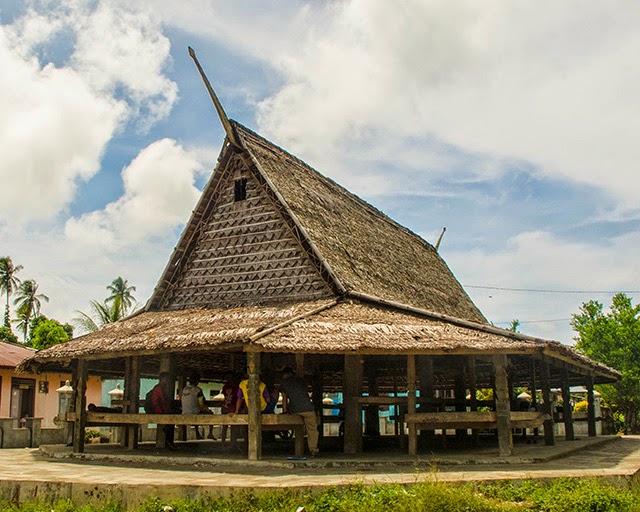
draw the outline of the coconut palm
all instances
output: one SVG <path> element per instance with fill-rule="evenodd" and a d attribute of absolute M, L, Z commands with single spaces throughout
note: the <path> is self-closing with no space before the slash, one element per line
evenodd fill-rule
<path fill-rule="evenodd" d="M 92 311 L 92 315 L 79 311 L 75 311 L 81 316 L 72 319 L 72 324 L 84 332 L 94 332 L 104 325 L 115 322 L 124 317 L 119 297 L 115 297 L 109 305 L 106 300 L 103 304 L 95 300 L 90 301 L 90 306 Z"/>
<path fill-rule="evenodd" d="M 29 325 L 31 318 L 39 317 L 42 301 L 49 302 L 49 297 L 43 294 L 38 294 L 38 285 L 33 279 L 22 281 L 16 292 L 16 297 L 13 304 L 17 305 L 17 309 L 19 320 L 19 327 L 23 332 L 26 342 Z"/>
<path fill-rule="evenodd" d="M 0 257 L 0 292 L 4 292 L 6 295 L 6 305 L 4 319 L 4 326 L 10 328 L 10 314 L 9 297 L 18 287 L 21 281 L 15 274 L 23 269 L 22 265 L 14 266 L 10 257 Z"/>
<path fill-rule="evenodd" d="M 136 286 L 128 286 L 128 280 L 122 278 L 119 275 L 107 288 L 112 294 L 105 300 L 105 304 L 112 306 L 117 302 L 119 306 L 121 317 L 125 317 L 127 313 L 136 300 L 132 293 L 136 291 Z"/>

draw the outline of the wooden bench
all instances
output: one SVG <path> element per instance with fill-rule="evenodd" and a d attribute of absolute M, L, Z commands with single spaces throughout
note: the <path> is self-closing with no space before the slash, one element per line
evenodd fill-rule
<path fill-rule="evenodd" d="M 417 413 L 405 414 L 405 421 L 410 424 L 415 424 L 418 429 L 426 430 L 447 429 L 497 429 L 497 423 L 496 413 L 491 411 L 484 411 L 480 412 L 449 412 Z M 511 422 L 511 428 L 536 428 L 541 426 L 546 420 L 551 419 L 549 415 L 534 411 L 525 411 L 523 412 L 513 411 L 510 416 Z"/>
<path fill-rule="evenodd" d="M 210 414 L 150 414 L 85 412 L 85 426 L 109 426 L 116 427 L 149 424 L 172 425 L 213 425 L 248 426 L 248 414 L 238 414 L 233 416 Z M 273 431 L 294 430 L 295 456 L 304 456 L 304 422 L 301 416 L 293 414 L 263 414 L 261 418 L 262 429 Z M 69 412 L 66 417 L 67 421 L 74 422 L 77 418 L 76 413 Z"/>

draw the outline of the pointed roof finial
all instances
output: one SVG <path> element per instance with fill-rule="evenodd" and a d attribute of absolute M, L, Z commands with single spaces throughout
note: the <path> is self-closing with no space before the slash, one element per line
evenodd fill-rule
<path fill-rule="evenodd" d="M 214 104 L 219 117 L 228 138 L 233 145 L 237 147 L 241 147 L 236 134 L 218 98 L 213 89 L 200 64 L 192 47 L 188 47 L 189 54 L 193 59 Z"/>

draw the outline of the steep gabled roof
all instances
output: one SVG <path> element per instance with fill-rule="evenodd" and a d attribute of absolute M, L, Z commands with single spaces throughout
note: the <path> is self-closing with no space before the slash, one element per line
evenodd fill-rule
<path fill-rule="evenodd" d="M 230 121 L 238 146 L 227 143 L 223 148 L 216 168 L 148 305 L 147 310 L 181 309 L 191 307 L 270 303 L 280 300 L 315 299 L 357 292 L 476 322 L 486 322 L 445 263 L 431 245 L 372 206 L 315 170 L 299 159 L 235 121 Z M 252 212 L 242 211 L 230 199 L 234 182 L 239 176 L 248 181 Z M 295 262 L 286 267 L 280 255 L 256 260 L 255 251 L 243 252 L 236 248 L 270 243 L 269 252 L 293 251 L 286 259 Z M 234 238 L 233 247 L 205 239 L 230 235 Z M 200 296 L 184 291 L 198 287 Z M 292 274 L 294 265 L 299 274 Z"/>

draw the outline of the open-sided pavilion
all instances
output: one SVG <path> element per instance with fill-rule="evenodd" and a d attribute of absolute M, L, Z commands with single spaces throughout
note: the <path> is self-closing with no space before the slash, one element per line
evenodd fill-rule
<path fill-rule="evenodd" d="M 513 428 L 542 427 L 546 444 L 554 443 L 551 388 L 560 388 L 564 396 L 563 418 L 567 439 L 574 437 L 569 388 L 577 385 L 587 388 L 589 435 L 595 435 L 594 384 L 616 381 L 618 373 L 562 344 L 496 328 L 487 322 L 432 245 L 278 146 L 227 117 L 202 72 L 227 134 L 216 167 L 149 301 L 140 313 L 86 335 L 37 353 L 21 366 L 35 372 L 56 370 L 73 372 L 74 409 L 68 418 L 74 422 L 74 451 L 84 451 L 84 427 L 95 423 L 126 426 L 125 443 L 135 449 L 140 423 L 248 424 L 248 458 L 260 459 L 262 429 L 295 428 L 300 439 L 301 427 L 297 417 L 260 415 L 257 399 L 251 399 L 247 416 L 162 417 L 140 414 L 140 379 L 168 371 L 181 383 L 189 370 L 198 370 L 204 379 L 220 380 L 228 370 L 249 371 L 249 397 L 257 398 L 261 370 L 292 366 L 309 380 L 313 399 L 320 414 L 324 392 L 343 393 L 344 453 L 357 454 L 363 450 L 363 432 L 376 435 L 380 406 L 396 405 L 402 412 L 396 435 L 409 441 L 400 448 L 416 455 L 439 429 L 456 429 L 460 437 L 483 428 L 496 430 L 500 455 L 511 454 Z M 84 397 L 87 375 L 125 378 L 122 414 L 88 413 Z M 512 410 L 515 387 L 524 387 L 541 396 L 541 405 L 527 411 Z M 478 403 L 476 390 L 493 389 L 491 403 Z"/>

